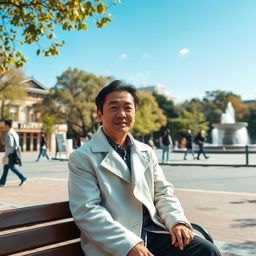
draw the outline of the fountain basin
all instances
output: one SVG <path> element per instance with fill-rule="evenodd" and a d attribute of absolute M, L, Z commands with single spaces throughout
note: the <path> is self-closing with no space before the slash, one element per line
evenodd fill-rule
<path fill-rule="evenodd" d="M 249 125 L 245 122 L 237 122 L 235 123 L 214 123 L 211 125 L 215 128 L 219 129 L 223 131 L 229 130 L 233 130 L 236 131 L 240 129 L 248 126 Z"/>
<path fill-rule="evenodd" d="M 222 131 L 223 131 L 223 139 L 222 141 L 223 145 L 234 145 L 239 144 L 239 143 L 237 139 L 237 132 L 241 129 L 245 128 L 248 124 L 245 122 L 237 122 L 233 123 L 216 123 L 212 124 L 213 127 Z"/>

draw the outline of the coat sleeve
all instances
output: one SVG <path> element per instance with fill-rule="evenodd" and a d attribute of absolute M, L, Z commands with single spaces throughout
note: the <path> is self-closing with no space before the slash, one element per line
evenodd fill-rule
<path fill-rule="evenodd" d="M 11 136 L 10 132 L 7 132 L 5 138 L 4 142 L 5 146 L 5 152 L 7 156 L 11 154 L 12 152 L 13 154 L 14 148 L 14 139 L 12 135 Z"/>
<path fill-rule="evenodd" d="M 192 231 L 192 226 L 186 217 L 183 209 L 178 198 L 174 194 L 174 190 L 172 184 L 167 181 L 164 175 L 162 168 L 159 166 L 156 154 L 152 150 L 152 156 L 154 167 L 153 165 L 154 179 L 154 198 L 155 206 L 157 210 L 159 216 L 166 226 L 170 231 L 176 224 L 181 223 L 186 224 Z"/>
<path fill-rule="evenodd" d="M 106 208 L 101 205 L 101 193 L 94 168 L 90 163 L 90 159 L 84 156 L 81 156 L 77 151 L 70 155 L 69 164 L 69 171 L 70 171 L 68 187 L 69 191 L 69 198 L 70 208 L 75 221 L 82 234 L 81 239 L 85 238 L 85 242 L 89 242 L 107 255 L 116 256 L 122 256 L 127 255 L 130 250 L 139 242 L 143 240 L 142 239 L 130 231 L 118 222 L 114 220 Z"/>

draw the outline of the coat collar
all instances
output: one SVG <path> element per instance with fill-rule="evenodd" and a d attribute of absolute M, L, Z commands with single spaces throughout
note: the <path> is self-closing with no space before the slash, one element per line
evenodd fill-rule
<path fill-rule="evenodd" d="M 149 164 L 150 160 L 147 153 L 149 149 L 148 150 L 148 146 L 134 139 L 132 135 L 128 134 L 129 137 L 132 143 L 131 152 L 131 172 L 123 160 L 118 154 L 111 146 L 108 141 L 101 128 L 101 126 L 91 140 L 92 144 L 92 152 L 105 152 L 106 154 L 105 158 L 102 160 L 101 165 L 116 175 L 128 182 L 132 182 L 133 189 L 139 183 L 144 176 L 144 172 Z"/>
<path fill-rule="evenodd" d="M 102 127 L 100 127 L 96 133 L 94 135 L 92 139 L 92 152 L 110 152 L 108 151 L 112 148 L 109 143 L 107 139 L 102 130 Z M 138 152 L 143 152 L 148 151 L 148 146 L 134 139 L 132 135 L 129 132 L 128 135 L 133 145 L 134 145 Z"/>

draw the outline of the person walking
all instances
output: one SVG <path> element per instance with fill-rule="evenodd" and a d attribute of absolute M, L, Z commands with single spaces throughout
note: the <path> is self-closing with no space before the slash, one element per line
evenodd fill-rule
<path fill-rule="evenodd" d="M 203 154 L 203 156 L 206 158 L 204 159 L 208 159 L 210 157 L 205 154 L 204 146 L 206 139 L 205 132 L 204 130 L 200 130 L 200 131 L 197 135 L 195 139 L 197 146 L 198 144 L 199 149 L 197 157 L 197 160 L 200 160 L 200 155 Z"/>
<path fill-rule="evenodd" d="M 15 167 L 15 150 L 20 147 L 19 146 L 19 137 L 15 130 L 12 127 L 13 120 L 5 120 L 4 123 L 4 129 L 6 132 L 4 140 L 5 151 L 5 155 L 8 159 L 8 163 L 6 162 L 3 167 L 3 172 L 0 181 L 0 186 L 4 186 L 5 185 L 9 170 L 10 169 L 19 177 L 20 181 L 20 186 L 25 182 L 27 178 Z"/>
<path fill-rule="evenodd" d="M 42 156 L 47 158 L 49 161 L 49 156 L 48 156 L 46 151 L 47 149 L 47 144 L 46 139 L 44 133 L 41 134 L 40 143 L 40 149 L 39 154 L 36 160 L 38 162 L 41 156 L 42 154 Z"/>
<path fill-rule="evenodd" d="M 162 162 L 167 162 L 169 161 L 170 153 L 170 149 L 173 145 L 172 139 L 170 134 L 170 130 L 168 129 L 167 128 L 164 132 L 163 136 L 162 137 Z"/>
<path fill-rule="evenodd" d="M 221 256 L 216 246 L 205 239 L 198 236 L 194 236 L 192 226 L 186 217 L 178 199 L 174 194 L 173 186 L 166 180 L 155 153 L 151 147 L 133 138 L 129 131 L 134 127 L 135 117 L 139 102 L 138 94 L 135 88 L 120 81 L 116 80 L 101 90 L 96 98 L 97 114 L 98 120 L 102 124 L 92 139 L 72 153 L 69 159 L 69 179 L 68 184 L 69 204 L 72 215 L 81 233 L 81 245 L 85 255 L 90 256 L 167 256 Z"/>
<path fill-rule="evenodd" d="M 191 129 L 188 129 L 186 135 L 185 134 L 186 144 L 186 149 L 187 149 L 184 156 L 184 160 L 186 160 L 187 154 L 190 152 L 192 155 L 194 160 L 195 158 L 193 147 L 194 137 L 193 137 Z"/>

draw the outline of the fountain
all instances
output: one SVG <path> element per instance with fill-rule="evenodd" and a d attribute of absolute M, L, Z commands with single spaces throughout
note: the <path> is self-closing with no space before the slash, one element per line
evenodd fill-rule
<path fill-rule="evenodd" d="M 249 125 L 245 122 L 236 122 L 235 119 L 235 112 L 231 102 L 228 102 L 227 107 L 225 111 L 226 112 L 221 115 L 221 123 L 215 123 L 211 125 L 215 128 L 212 131 L 213 144 L 217 145 L 228 146 L 244 146 L 249 144 L 249 138 L 246 126 Z"/>

